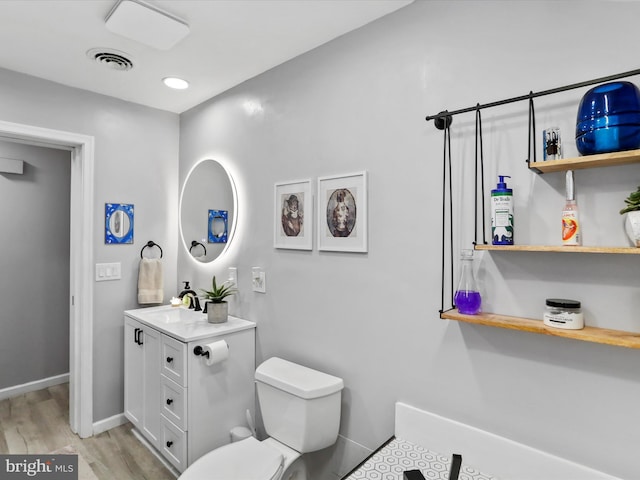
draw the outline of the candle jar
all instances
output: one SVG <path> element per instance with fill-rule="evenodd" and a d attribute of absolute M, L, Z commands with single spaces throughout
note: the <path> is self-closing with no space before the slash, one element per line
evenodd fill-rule
<path fill-rule="evenodd" d="M 581 307 L 581 302 L 567 299 L 556 299 L 550 298 L 546 300 L 546 308 L 543 317 L 544 324 L 550 327 L 575 330 L 584 328 L 584 319 Z"/>

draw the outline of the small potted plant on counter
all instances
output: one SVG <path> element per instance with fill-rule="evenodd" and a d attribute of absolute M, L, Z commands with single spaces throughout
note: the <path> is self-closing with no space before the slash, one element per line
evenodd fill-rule
<path fill-rule="evenodd" d="M 620 210 L 620 214 L 625 216 L 625 230 L 630 240 L 635 247 L 640 247 L 640 187 L 638 187 L 636 191 L 630 193 L 628 197 L 625 199 L 626 207 Z"/>
<path fill-rule="evenodd" d="M 201 289 L 204 294 L 206 301 L 206 309 L 208 321 L 210 323 L 223 323 L 227 321 L 228 317 L 228 304 L 224 299 L 234 294 L 238 291 L 233 285 L 228 282 L 225 282 L 217 286 L 215 274 L 212 280 L 212 289 L 210 290 Z"/>

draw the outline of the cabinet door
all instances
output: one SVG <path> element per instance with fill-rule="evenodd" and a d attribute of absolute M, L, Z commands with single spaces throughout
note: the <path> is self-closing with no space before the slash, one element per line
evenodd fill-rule
<path fill-rule="evenodd" d="M 160 443 L 161 428 L 161 410 L 160 405 L 161 391 L 160 352 L 160 342 L 161 334 L 157 331 L 149 327 L 144 326 L 141 340 L 143 344 L 144 356 L 142 364 L 143 366 L 143 420 L 142 431 L 149 440 L 155 447 Z"/>
<path fill-rule="evenodd" d="M 153 446 L 157 447 L 160 441 L 161 425 L 161 409 L 159 401 L 161 396 L 160 351 L 160 333 L 155 330 L 125 316 L 124 341 L 124 348 L 125 360 L 124 364 L 125 394 L 125 415 Z"/>
<path fill-rule="evenodd" d="M 138 338 L 142 331 L 141 324 L 126 317 L 125 316 L 124 333 L 124 400 L 125 416 L 136 428 L 140 429 L 142 424 L 143 392 L 143 347 L 139 342 Z"/>

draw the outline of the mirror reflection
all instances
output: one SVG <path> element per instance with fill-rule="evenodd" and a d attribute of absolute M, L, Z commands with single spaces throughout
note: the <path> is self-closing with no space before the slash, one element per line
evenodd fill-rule
<path fill-rule="evenodd" d="M 130 224 L 128 216 L 122 210 L 118 210 L 113 213 L 110 219 L 110 228 L 113 235 L 120 238 L 126 235 L 130 228 Z"/>
<path fill-rule="evenodd" d="M 235 191 L 232 179 L 224 167 L 218 162 L 212 159 L 206 159 L 195 165 L 187 176 L 182 190 L 179 213 L 180 217 L 180 229 L 184 247 L 194 259 L 207 264 L 219 257 L 227 248 L 232 238 L 236 217 L 235 204 L 236 206 Z"/>

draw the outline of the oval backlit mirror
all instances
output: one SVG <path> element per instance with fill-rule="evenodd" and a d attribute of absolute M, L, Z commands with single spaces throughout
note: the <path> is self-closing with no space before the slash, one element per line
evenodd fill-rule
<path fill-rule="evenodd" d="M 197 261 L 207 263 L 213 261 L 226 251 L 232 239 L 235 228 L 237 214 L 236 210 L 237 202 L 235 186 L 231 177 L 225 168 L 218 161 L 211 159 L 205 159 L 194 165 L 185 180 L 180 197 L 179 215 L 180 229 L 183 245 L 189 254 Z"/>

